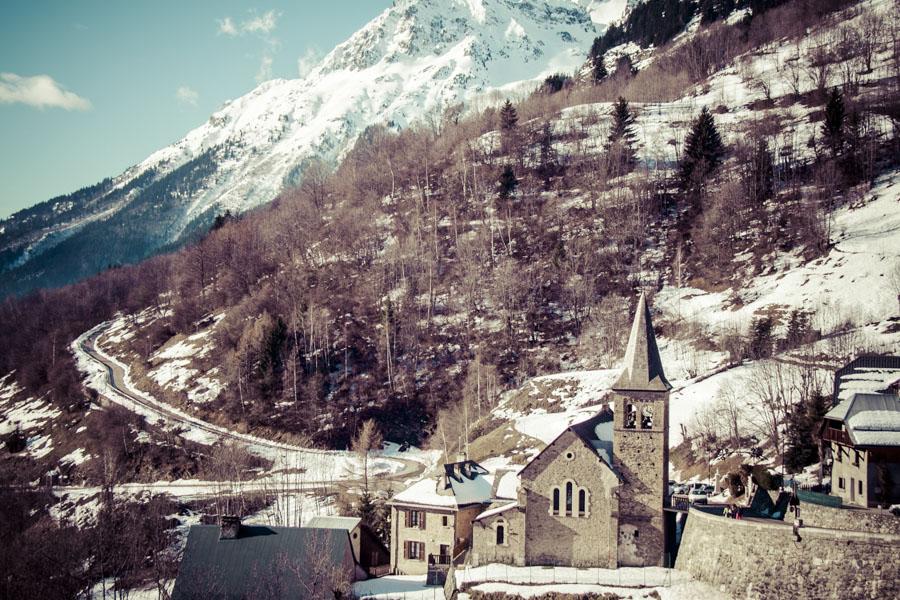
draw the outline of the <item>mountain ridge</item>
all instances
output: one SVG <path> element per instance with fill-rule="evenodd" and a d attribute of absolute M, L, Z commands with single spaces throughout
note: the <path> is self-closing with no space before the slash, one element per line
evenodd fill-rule
<path fill-rule="evenodd" d="M 4 221 L 0 234 L 0 292 L 7 294 L 69 283 L 111 266 L 144 259 L 167 247 L 177 247 L 209 227 L 218 213 L 240 213 L 270 201 L 285 188 L 299 183 L 312 161 L 320 160 L 332 167 L 339 163 L 361 133 L 369 126 L 386 123 L 395 128 L 409 127 L 425 115 L 487 94 L 490 90 L 533 87 L 551 72 L 573 70 L 583 63 L 594 37 L 603 30 L 591 15 L 603 7 L 608 14 L 626 10 L 627 1 L 543 0 L 523 3 L 510 0 L 455 0 L 450 4 L 428 0 L 404 0 L 393 5 L 330 52 L 305 78 L 268 80 L 240 98 L 225 103 L 206 122 L 112 179 L 113 185 L 76 202 L 69 194 L 41 210 L 26 209 Z M 130 219 L 144 219 L 139 227 Z"/>

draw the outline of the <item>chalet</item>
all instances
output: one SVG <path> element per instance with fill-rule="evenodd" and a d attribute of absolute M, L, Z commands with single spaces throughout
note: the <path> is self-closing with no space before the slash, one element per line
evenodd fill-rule
<path fill-rule="evenodd" d="M 458 561 L 471 545 L 473 519 L 493 501 L 493 482 L 487 471 L 476 462 L 461 457 L 457 462 L 445 464 L 441 477 L 419 481 L 390 500 L 392 530 L 391 541 L 391 569 L 393 573 L 415 575 L 428 573 L 436 568 L 446 568 L 454 561 Z"/>
<path fill-rule="evenodd" d="M 172 595 L 172 600 L 279 598 L 337 598 L 350 595 L 353 581 L 366 578 L 366 574 L 356 561 L 350 535 L 346 528 L 273 527 L 242 525 L 238 517 L 223 517 L 221 525 L 196 525 L 191 527 Z"/>
<path fill-rule="evenodd" d="M 840 496 L 844 504 L 863 507 L 900 503 L 900 396 L 893 393 L 869 393 L 855 392 L 826 413 L 821 430 L 821 439 L 832 462 L 832 495 Z"/>

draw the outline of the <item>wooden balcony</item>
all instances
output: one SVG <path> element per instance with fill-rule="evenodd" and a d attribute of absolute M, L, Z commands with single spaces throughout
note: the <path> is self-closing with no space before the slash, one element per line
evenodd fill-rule
<path fill-rule="evenodd" d="M 825 427 L 822 432 L 822 439 L 828 441 L 832 441 L 846 445 L 852 445 L 851 441 L 847 432 L 843 430 L 839 430 L 831 427 Z"/>

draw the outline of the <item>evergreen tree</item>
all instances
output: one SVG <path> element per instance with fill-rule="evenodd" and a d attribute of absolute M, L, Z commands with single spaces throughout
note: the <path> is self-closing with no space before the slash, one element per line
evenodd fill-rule
<path fill-rule="evenodd" d="M 844 128 L 846 115 L 842 93 L 835 87 L 830 94 L 825 109 L 825 120 L 822 127 L 822 134 L 827 145 L 831 151 L 833 158 L 837 159 L 842 155 L 844 143 Z"/>
<path fill-rule="evenodd" d="M 390 525 L 389 513 L 383 499 L 373 495 L 366 489 L 362 495 L 357 510 L 357 516 L 361 519 L 362 523 L 368 526 L 381 540 L 387 544 L 390 542 Z"/>
<path fill-rule="evenodd" d="M 519 182 L 515 175 L 514 171 L 511 165 L 507 165 L 502 172 L 499 181 L 499 193 L 501 198 L 505 200 L 509 198 L 515 191 Z"/>
<path fill-rule="evenodd" d="M 720 165 L 725 153 L 725 149 L 713 118 L 707 107 L 703 107 L 700 114 L 694 122 L 691 131 L 686 140 L 683 159 L 680 167 L 682 184 L 687 190 L 700 183 Z"/>
<path fill-rule="evenodd" d="M 805 401 L 797 404 L 787 418 L 786 443 L 784 463 L 788 470 L 792 472 L 798 472 L 807 466 L 816 463 L 819 459 L 819 438 L 818 431 L 825 414 L 829 409 L 828 398 L 818 392 Z"/>
<path fill-rule="evenodd" d="M 514 130 L 518 123 L 517 111 L 509 99 L 508 98 L 500 110 L 501 123 L 500 127 L 503 132 L 509 132 Z"/>
<path fill-rule="evenodd" d="M 770 317 L 762 317 L 754 320 L 751 328 L 750 353 L 751 357 L 755 359 L 767 358 L 771 356 L 773 348 L 773 340 L 772 336 L 774 323 Z"/>
<path fill-rule="evenodd" d="M 593 61 L 592 74 L 594 82 L 599 83 L 609 75 L 605 66 L 604 55 L 601 55 L 593 57 Z"/>
<path fill-rule="evenodd" d="M 621 96 L 611 109 L 612 125 L 607 145 L 611 166 L 615 167 L 614 171 L 630 172 L 634 167 L 636 160 L 634 149 L 635 137 L 634 128 L 635 116 L 631 113 L 628 102 Z"/>
<path fill-rule="evenodd" d="M 550 124 L 546 123 L 542 129 L 539 148 L 539 163 L 536 170 L 538 175 L 542 178 L 545 188 L 549 187 L 551 177 L 555 176 L 559 170 L 558 158 L 555 150 L 553 146 L 552 130 Z"/>

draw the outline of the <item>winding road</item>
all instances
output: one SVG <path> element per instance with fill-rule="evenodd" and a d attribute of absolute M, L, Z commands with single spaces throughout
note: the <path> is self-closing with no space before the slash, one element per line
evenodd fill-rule
<path fill-rule="evenodd" d="M 124 491 L 167 491 L 175 495 L 195 497 L 220 494 L 227 488 L 239 489 L 243 492 L 276 490 L 280 493 L 310 491 L 336 487 L 347 488 L 359 485 L 361 480 L 355 470 L 347 467 L 356 460 L 355 453 L 304 448 L 239 432 L 208 422 L 161 401 L 137 389 L 131 381 L 126 366 L 104 351 L 97 343 L 113 322 L 105 322 L 95 327 L 78 338 L 73 346 L 80 368 L 88 374 L 87 384 L 106 400 L 138 413 L 148 419 L 157 419 L 183 428 L 183 437 L 206 444 L 225 439 L 237 443 L 252 453 L 273 460 L 273 470 L 255 480 L 236 482 L 193 481 L 159 482 L 150 484 L 128 483 L 119 487 Z M 378 452 L 370 457 L 375 463 L 373 479 L 401 483 L 420 476 L 428 466 L 425 462 Z M 314 477 L 329 472 L 329 476 L 315 480 L 296 477 L 293 484 L 282 473 L 302 470 Z M 67 486 L 55 488 L 59 491 L 80 495 L 93 491 L 92 487 Z M 102 374 L 102 382 L 95 376 Z"/>

